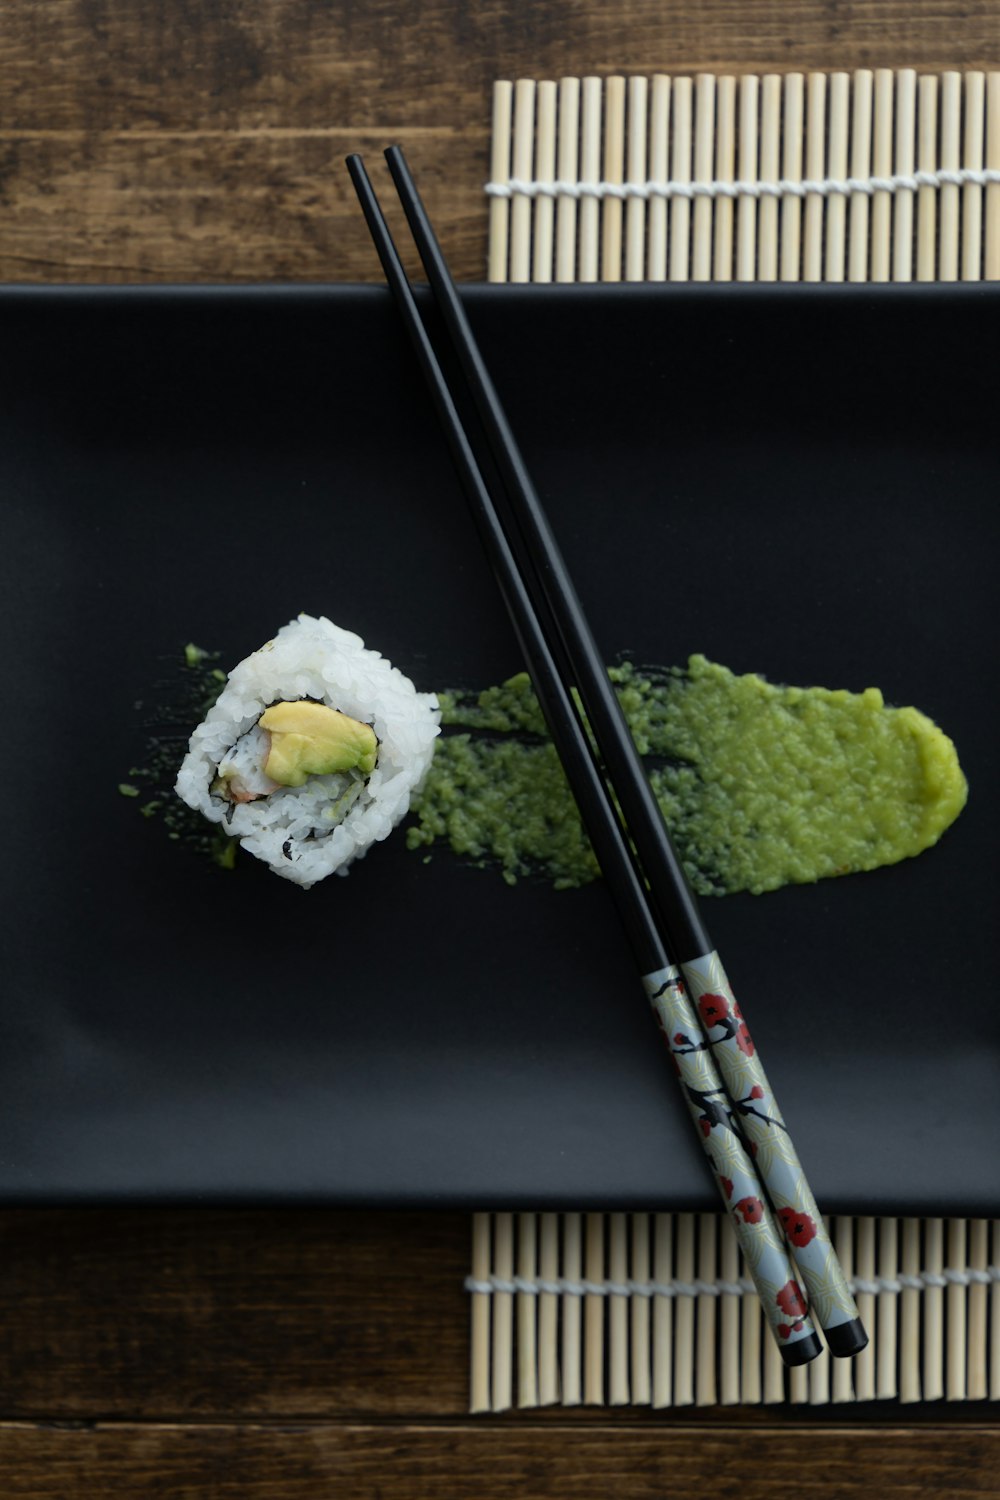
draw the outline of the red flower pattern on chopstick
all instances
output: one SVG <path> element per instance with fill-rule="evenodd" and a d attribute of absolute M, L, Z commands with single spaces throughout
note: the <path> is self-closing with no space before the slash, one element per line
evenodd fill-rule
<path fill-rule="evenodd" d="M 701 995 L 697 1003 L 700 1017 L 705 1028 L 710 1031 L 716 1028 L 724 1028 L 725 1036 L 712 1042 L 713 1046 L 732 1038 L 747 1057 L 753 1057 L 756 1051 L 751 1035 L 735 1000 L 731 1004 L 723 995 L 709 991 Z"/>
<path fill-rule="evenodd" d="M 801 1289 L 796 1281 L 792 1278 L 778 1292 L 776 1298 L 777 1305 L 792 1321 L 788 1323 L 777 1323 L 777 1332 L 782 1339 L 787 1339 L 802 1327 L 802 1323 L 808 1312 L 808 1306 Z"/>
<path fill-rule="evenodd" d="M 735 1041 L 741 1052 L 748 1057 L 753 1057 L 755 1052 L 755 1047 L 749 1031 L 745 1022 L 740 1022 L 735 1032 Z"/>
<path fill-rule="evenodd" d="M 741 1198 L 734 1206 L 734 1212 L 738 1212 L 742 1217 L 745 1223 L 754 1224 L 761 1222 L 763 1215 L 763 1205 L 760 1199 L 752 1196 Z"/>
<path fill-rule="evenodd" d="M 723 996 L 709 992 L 702 995 L 698 1002 L 698 1008 L 703 1023 L 710 1029 L 724 1021 L 729 1014 L 729 1004 Z"/>
<path fill-rule="evenodd" d="M 708 991 L 701 995 L 697 1002 L 699 1014 L 706 1031 L 720 1030 L 724 1035 L 710 1038 L 703 1035 L 696 1041 L 684 1031 L 677 1031 L 672 1038 L 672 1051 L 676 1057 L 712 1049 L 732 1040 L 747 1059 L 753 1058 L 756 1050 L 747 1025 L 742 1019 L 737 1003 L 714 991 Z M 741 1116 L 752 1116 L 768 1126 L 787 1132 L 783 1122 L 771 1116 L 767 1111 L 755 1107 L 756 1102 L 766 1099 L 765 1089 L 756 1081 L 743 1099 L 733 1101 L 735 1111 Z M 748 1142 L 752 1152 L 756 1156 L 756 1146 Z"/>
<path fill-rule="evenodd" d="M 778 1305 L 786 1315 L 793 1319 L 800 1318 L 805 1315 L 808 1309 L 803 1292 L 795 1280 L 790 1280 L 777 1292 L 776 1301 Z"/>
<path fill-rule="evenodd" d="M 787 1207 L 779 1209 L 779 1218 L 786 1236 L 791 1244 L 801 1248 L 809 1244 L 816 1234 L 816 1225 L 811 1216 L 794 1208 Z"/>

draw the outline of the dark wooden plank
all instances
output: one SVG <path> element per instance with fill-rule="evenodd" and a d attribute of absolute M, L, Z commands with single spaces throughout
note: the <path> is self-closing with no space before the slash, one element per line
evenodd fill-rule
<path fill-rule="evenodd" d="M 384 132 L 339 129 L 310 134 L 264 132 L 207 134 L 33 135 L 0 143 L 0 178 L 7 201 L 0 211 L 0 280 L 22 282 L 145 283 L 179 281 L 314 281 L 379 280 L 379 266 L 343 165 L 350 150 L 364 151 L 389 206 L 390 185 L 379 153 L 390 137 Z M 481 280 L 485 274 L 485 144 L 441 131 L 397 131 L 423 186 L 441 214 L 448 255 Z M 391 216 L 398 233 L 402 222 L 398 210 Z"/>
<path fill-rule="evenodd" d="M 667 70 L 731 70 L 913 65 L 925 69 L 997 65 L 1000 60 L 1000 11 L 993 0 L 855 0 L 709 0 L 695 6 L 636 0 L 609 7 L 594 0 L 498 0 L 471 7 L 466 0 L 265 0 L 249 8 L 231 2 L 182 7 L 142 0 L 51 0 L 44 6 L 0 6 L 0 278 L 22 281 L 272 280 L 377 280 L 380 275 L 344 184 L 342 155 L 403 138 L 457 276 L 469 280 L 484 276 L 490 89 L 495 77 Z"/>
<path fill-rule="evenodd" d="M 0 1416 L 72 1419 L 105 1417 L 334 1416 L 345 1414 L 461 1414 L 467 1410 L 468 1308 L 462 1282 L 468 1271 L 470 1224 L 465 1214 L 376 1214 L 314 1211 L 82 1210 L 0 1213 L 0 1246 L 5 1310 L 0 1337 Z"/>
<path fill-rule="evenodd" d="M 199 5 L 143 0 L 48 0 L 45 6 L 9 5 L 0 13 L 0 125 L 4 130 L 101 132 L 144 129 L 175 131 L 218 129 L 438 126 L 479 128 L 485 123 L 484 94 L 494 77 L 691 69 L 726 70 L 876 66 L 961 67 L 997 65 L 1000 19 L 991 0 L 704 0 L 697 5 L 649 0 L 621 0 L 613 6 L 594 0 L 487 0 L 473 7 L 467 0 L 262 0 L 250 7 L 228 0 Z"/>
<path fill-rule="evenodd" d="M 681 1426 L 664 1431 L 613 1426 L 516 1426 L 487 1422 L 449 1426 L 154 1427 L 120 1426 L 67 1430 L 8 1426 L 0 1429 L 0 1484 L 7 1500 L 112 1500 L 118 1497 L 185 1500 L 311 1500 L 331 1492 L 340 1500 L 371 1500 L 388 1495 L 414 1500 L 529 1500 L 613 1495 L 620 1500 L 652 1500 L 709 1493 L 749 1500 L 798 1500 L 810 1493 L 891 1500 L 931 1494 L 942 1500 L 977 1500 L 1000 1495 L 1000 1430 L 965 1427 L 960 1444 L 946 1426 L 911 1431 L 893 1427 L 824 1429 L 810 1425 L 726 1433 Z"/>

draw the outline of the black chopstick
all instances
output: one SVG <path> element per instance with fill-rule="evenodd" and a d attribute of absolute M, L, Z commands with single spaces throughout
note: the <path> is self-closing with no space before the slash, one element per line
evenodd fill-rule
<path fill-rule="evenodd" d="M 764 1144 L 767 1130 L 783 1131 L 789 1160 L 778 1160 L 761 1174 L 785 1226 L 833 1353 L 851 1356 L 867 1345 L 865 1331 L 755 1049 L 683 871 L 552 531 L 502 408 L 425 209 L 399 146 L 385 151 L 390 172 L 502 482 L 512 522 L 507 528 L 537 608 L 540 597 L 551 613 L 653 899 L 669 956 L 680 966 L 700 1005 L 703 1035 L 715 1047 L 729 1096 Z M 754 1085 L 763 1091 L 748 1116 L 746 1096 Z"/>
<path fill-rule="evenodd" d="M 663 822 L 647 786 L 640 764 L 622 773 L 638 788 L 626 797 L 615 781 L 614 792 L 634 810 L 628 830 L 641 855 L 668 872 L 679 897 L 662 876 L 658 903 L 639 881 L 630 847 L 557 664 L 569 661 L 590 718 L 606 762 L 639 763 L 580 608 L 477 350 L 435 239 L 399 149 L 385 153 L 461 364 L 467 373 L 511 507 L 529 493 L 537 513 L 534 532 L 523 536 L 508 512 L 506 536 L 497 514 L 359 157 L 348 158 L 349 168 L 385 271 L 415 347 L 509 609 L 540 700 L 603 871 L 625 921 L 641 973 L 685 1084 L 685 1095 L 716 1169 L 723 1196 L 733 1198 L 735 1173 L 741 1188 L 761 1182 L 739 1146 L 734 1115 L 762 1119 L 769 1130 L 785 1130 L 773 1106 L 767 1116 L 752 1101 L 764 1098 L 760 1085 L 726 1102 L 712 1054 L 720 1043 L 702 1035 L 677 971 L 667 961 L 664 906 L 682 913 L 684 932 L 696 962 L 709 957 L 703 926 L 669 841 L 639 825 Z M 772 1328 L 789 1363 L 806 1362 L 821 1348 L 763 1193 L 742 1192 L 730 1206 Z M 726 980 L 714 971 L 710 1010 L 744 1058 L 753 1056 L 754 1048 L 736 1005 L 713 991 Z M 822 1292 L 829 1335 L 844 1353 L 857 1351 L 859 1323 L 846 1348 L 843 1296 L 831 1307 L 829 1264 Z M 821 1220 L 785 1203 L 783 1218 L 798 1216 L 790 1237 L 803 1247 L 816 1239 Z M 623 726 L 614 749 L 615 732 L 607 727 L 609 717 Z M 613 716 L 600 707 L 602 696 L 611 701 Z M 667 849 L 665 857 L 655 856 L 657 841 Z"/>
<path fill-rule="evenodd" d="M 550 609 L 603 758 L 641 862 L 650 891 L 669 932 L 674 959 L 681 962 L 711 952 L 712 945 L 646 775 L 637 756 L 631 734 L 586 619 L 571 578 L 498 397 L 401 148 L 391 146 L 384 155 L 454 351 L 481 422 L 504 489 L 514 526 L 507 531 L 521 572 L 527 578 L 536 609 Z"/>
<path fill-rule="evenodd" d="M 568 687 L 564 684 L 514 561 L 472 448 L 419 313 L 416 302 L 359 155 L 347 157 L 348 167 L 392 291 L 396 296 L 439 417 L 442 422 L 482 540 L 491 562 L 551 733 L 562 760 L 570 759 L 577 767 L 574 793 L 638 961 L 654 970 L 666 962 L 663 946 L 646 904 L 640 881 L 624 844 L 602 782 L 593 763 L 586 735 Z"/>

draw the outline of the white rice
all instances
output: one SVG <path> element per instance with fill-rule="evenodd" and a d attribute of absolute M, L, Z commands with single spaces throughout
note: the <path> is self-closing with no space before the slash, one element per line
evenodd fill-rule
<path fill-rule="evenodd" d="M 409 679 L 356 636 L 325 619 L 301 615 L 280 630 L 275 638 L 234 668 L 217 702 L 194 732 L 174 789 L 184 802 L 224 829 L 277 874 L 306 888 L 335 872 L 341 874 L 375 842 L 385 839 L 407 812 L 412 791 L 420 784 L 431 762 L 441 714 L 433 694 L 419 693 Z M 317 700 L 373 727 L 378 741 L 377 761 L 371 776 L 363 783 L 347 775 L 312 776 L 299 788 L 284 787 L 258 800 L 235 805 L 210 790 L 221 768 L 232 756 L 238 766 L 247 751 L 237 743 L 251 732 L 269 703 L 305 698 Z"/>

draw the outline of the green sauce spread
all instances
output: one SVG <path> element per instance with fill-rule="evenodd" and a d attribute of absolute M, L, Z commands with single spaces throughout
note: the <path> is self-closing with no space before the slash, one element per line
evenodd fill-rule
<path fill-rule="evenodd" d="M 763 891 L 891 864 L 933 846 L 966 805 L 967 785 L 951 740 L 918 709 L 888 707 L 876 687 L 863 692 L 776 686 L 693 655 L 686 669 L 619 667 L 608 669 L 688 878 L 700 895 Z M 563 888 L 583 885 L 600 875 L 526 673 L 483 691 L 440 693 L 445 728 L 424 786 L 412 801 L 408 847 L 426 850 L 442 841 L 469 863 L 497 868 L 509 884 L 530 875 Z M 171 789 L 193 724 L 201 721 L 226 679 L 215 654 L 189 644 L 167 702 L 150 708 L 143 765 L 133 766 L 117 790 L 165 828 L 169 838 L 231 870 L 237 843 L 180 802 Z"/>
<path fill-rule="evenodd" d="M 688 878 L 700 895 L 767 890 L 894 863 L 932 846 L 966 804 L 967 787 L 952 741 L 917 709 L 886 707 L 881 693 L 774 686 L 756 674 L 739 675 L 695 655 L 686 670 L 652 671 L 625 665 L 610 672 Z M 444 839 L 456 853 L 476 863 L 497 865 L 508 882 L 535 873 L 563 888 L 585 884 L 599 873 L 526 674 L 478 694 L 442 694 L 444 724 L 458 730 L 440 740 L 428 779 L 412 806 L 417 822 L 407 833 L 410 848 L 422 848 Z"/>
<path fill-rule="evenodd" d="M 220 827 L 209 823 L 178 799 L 173 788 L 192 728 L 206 716 L 228 678 L 218 665 L 219 653 L 206 650 L 193 643 L 185 645 L 171 680 L 156 684 L 157 702 L 137 701 L 134 707 L 144 715 L 143 724 L 147 731 L 141 764 L 129 767 L 130 782 L 118 784 L 121 796 L 144 799 L 137 809 L 145 819 L 154 819 L 165 831 L 168 839 L 228 870 L 234 869 L 238 844 Z"/>

